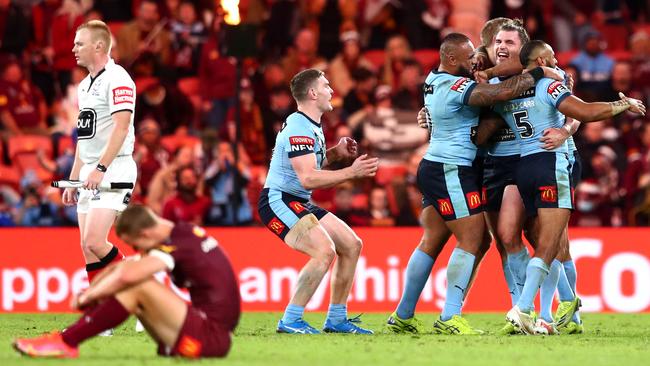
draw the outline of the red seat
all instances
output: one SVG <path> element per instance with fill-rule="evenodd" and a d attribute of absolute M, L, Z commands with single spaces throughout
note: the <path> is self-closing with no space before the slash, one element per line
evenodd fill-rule
<path fill-rule="evenodd" d="M 189 97 L 194 95 L 198 95 L 200 92 L 200 81 L 198 77 L 185 77 L 187 78 L 182 78 L 177 81 L 177 85 L 180 91 L 184 93 L 185 95 Z"/>
<path fill-rule="evenodd" d="M 116 21 L 110 21 L 112 22 L 108 22 L 107 25 L 109 28 L 113 36 L 117 36 L 117 35 L 122 27 L 123 27 L 125 23 L 124 22 Z"/>
<path fill-rule="evenodd" d="M 383 50 L 370 50 L 363 53 L 364 58 L 365 58 L 375 66 L 377 70 L 381 68 L 385 61 L 385 51 Z"/>
<path fill-rule="evenodd" d="M 9 165 L 9 166 L 4 164 L 4 157 L 3 144 L 0 140 L 0 184 L 7 184 L 12 186 L 13 188 L 18 189 L 19 186 L 20 176 L 18 169 L 16 167 Z"/>
<path fill-rule="evenodd" d="M 628 28 L 624 25 L 613 25 L 610 24 L 606 25 L 601 25 L 596 27 L 606 41 L 607 43 L 607 50 L 610 51 L 623 50 L 627 49 L 628 39 L 629 35 Z"/>
<path fill-rule="evenodd" d="M 439 64 L 440 58 L 439 51 L 435 49 L 422 49 L 414 51 L 413 56 L 418 62 L 422 67 L 424 72 L 427 73 Z"/>
<path fill-rule="evenodd" d="M 179 148 L 185 146 L 194 147 L 202 142 L 198 137 L 186 135 L 185 136 L 173 135 L 168 135 L 161 138 L 161 144 L 165 149 L 171 153 L 173 153 Z"/>
<path fill-rule="evenodd" d="M 406 166 L 397 165 L 393 166 L 384 167 L 380 166 L 377 171 L 375 177 L 375 182 L 379 185 L 383 186 L 388 184 L 392 181 L 394 177 L 403 177 L 406 173 Z"/>
<path fill-rule="evenodd" d="M 563 67 L 565 67 L 569 65 L 572 60 L 576 57 L 579 52 L 575 50 L 573 50 L 569 51 L 559 52 L 555 55 L 558 62 L 558 66 Z"/>
<path fill-rule="evenodd" d="M 37 151 L 43 151 L 48 158 L 52 158 L 52 142 L 50 137 L 34 135 L 25 135 L 21 136 L 14 136 L 9 139 L 9 155 L 13 165 L 23 176 L 27 170 L 33 170 L 41 181 L 46 181 L 52 178 L 52 173 L 44 168 L 40 163 L 37 156 Z"/>

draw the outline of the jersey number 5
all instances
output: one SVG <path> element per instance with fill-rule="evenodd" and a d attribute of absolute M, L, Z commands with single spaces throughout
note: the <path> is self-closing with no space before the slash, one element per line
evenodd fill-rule
<path fill-rule="evenodd" d="M 513 114 L 514 120 L 521 138 L 524 139 L 529 138 L 533 136 L 534 132 L 532 124 L 528 121 L 528 114 L 526 110 L 515 112 Z"/>

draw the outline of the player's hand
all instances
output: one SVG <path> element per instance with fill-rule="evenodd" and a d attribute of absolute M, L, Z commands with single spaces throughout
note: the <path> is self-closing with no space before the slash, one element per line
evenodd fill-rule
<path fill-rule="evenodd" d="M 575 84 L 575 80 L 574 79 L 571 75 L 567 73 L 566 76 L 566 85 L 572 93 Z"/>
<path fill-rule="evenodd" d="M 74 295 L 70 302 L 70 307 L 75 310 L 82 310 L 94 304 L 94 302 L 90 302 L 87 297 L 86 294 L 85 290 L 75 295 Z"/>
<path fill-rule="evenodd" d="M 358 153 L 358 143 L 353 139 L 349 137 L 342 137 L 336 147 L 337 154 L 339 159 L 344 160 L 352 159 L 356 157 Z"/>
<path fill-rule="evenodd" d="M 487 72 L 483 70 L 479 71 L 476 71 L 474 74 L 474 78 L 477 83 L 487 83 L 490 78 Z"/>
<path fill-rule="evenodd" d="M 354 178 L 374 177 L 378 168 L 378 158 L 369 158 L 367 154 L 363 154 L 356 159 L 351 166 L 352 173 Z"/>
<path fill-rule="evenodd" d="M 549 128 L 543 131 L 543 136 L 539 139 L 543 144 L 543 148 L 547 150 L 552 150 L 557 148 L 563 144 L 570 136 L 569 132 L 563 128 Z"/>
<path fill-rule="evenodd" d="M 563 81 L 564 77 L 559 71 L 554 68 L 546 67 L 547 66 L 542 66 L 542 68 L 544 72 L 544 77 L 550 78 L 559 81 Z"/>
<path fill-rule="evenodd" d="M 641 100 L 636 99 L 625 96 L 622 92 L 619 92 L 619 97 L 624 101 L 630 105 L 629 111 L 640 114 L 645 117 L 646 108 Z"/>
<path fill-rule="evenodd" d="M 99 184 L 103 181 L 104 173 L 96 169 L 93 169 L 90 173 L 87 178 L 84 182 L 84 188 L 92 190 L 94 190 L 98 189 Z"/>
<path fill-rule="evenodd" d="M 77 189 L 75 188 L 65 188 L 62 195 L 62 203 L 67 206 L 71 206 L 77 203 Z"/>

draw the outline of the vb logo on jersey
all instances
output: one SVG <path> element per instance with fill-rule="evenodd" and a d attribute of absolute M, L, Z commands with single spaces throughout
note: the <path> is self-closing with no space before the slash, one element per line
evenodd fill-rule
<path fill-rule="evenodd" d="M 314 151 L 314 145 L 315 139 L 305 136 L 291 136 L 289 140 L 292 152 L 303 151 Z"/>
<path fill-rule="evenodd" d="M 80 111 L 77 122 L 78 136 L 79 139 L 90 139 L 95 136 L 96 128 L 96 122 L 97 118 L 96 113 L 93 109 L 85 108 Z"/>
<path fill-rule="evenodd" d="M 452 85 L 451 90 L 455 91 L 462 94 L 470 83 L 471 83 L 471 80 L 467 78 L 464 77 L 459 79 Z"/>

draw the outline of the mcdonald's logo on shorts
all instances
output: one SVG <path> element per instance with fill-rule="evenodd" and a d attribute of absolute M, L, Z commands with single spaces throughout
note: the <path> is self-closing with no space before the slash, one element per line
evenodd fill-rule
<path fill-rule="evenodd" d="M 289 203 L 289 207 L 297 214 L 299 214 L 304 211 L 305 211 L 305 208 L 300 202 L 296 201 L 292 201 Z"/>
<path fill-rule="evenodd" d="M 481 206 L 482 202 L 481 201 L 481 197 L 477 191 L 473 191 L 475 192 L 470 192 L 466 194 L 466 197 L 468 205 L 470 209 L 475 209 Z"/>
<path fill-rule="evenodd" d="M 541 200 L 543 202 L 549 202 L 553 203 L 558 201 L 557 193 L 557 187 L 555 186 L 541 186 L 543 187 L 539 187 Z"/>
<path fill-rule="evenodd" d="M 439 210 L 442 216 L 443 215 L 453 215 L 454 213 L 453 207 L 451 203 L 449 198 L 445 198 L 447 199 L 438 199 Z"/>
<path fill-rule="evenodd" d="M 198 358 L 200 356 L 202 347 L 202 343 L 196 339 L 192 337 L 187 335 L 183 335 L 178 345 L 178 352 L 182 355 L 186 357 L 194 358 Z"/>
<path fill-rule="evenodd" d="M 276 217 L 274 217 L 269 223 L 268 225 L 269 229 L 275 233 L 276 235 L 280 235 L 286 226 Z"/>

